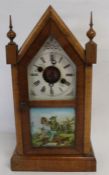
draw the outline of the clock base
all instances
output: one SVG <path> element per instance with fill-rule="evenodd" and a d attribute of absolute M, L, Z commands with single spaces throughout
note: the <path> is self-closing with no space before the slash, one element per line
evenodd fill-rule
<path fill-rule="evenodd" d="M 92 151 L 90 154 L 91 155 L 76 155 L 64 156 L 60 155 L 46 156 L 36 156 L 28 155 L 30 156 L 24 155 L 19 155 L 16 150 L 15 151 L 11 159 L 11 169 L 14 171 L 46 171 L 63 172 L 92 172 L 96 171 L 96 160 Z"/>

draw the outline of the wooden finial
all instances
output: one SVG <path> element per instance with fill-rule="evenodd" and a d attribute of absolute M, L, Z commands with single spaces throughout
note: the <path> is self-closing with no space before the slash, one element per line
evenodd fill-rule
<path fill-rule="evenodd" d="M 86 44 L 85 48 L 87 49 L 85 49 L 86 61 L 87 65 L 95 64 L 97 60 L 96 61 L 97 55 L 97 45 L 93 40 L 94 36 L 95 38 L 96 33 L 93 28 L 93 18 L 92 13 L 91 11 L 90 20 L 90 22 L 89 26 L 90 24 L 90 29 L 88 30 L 87 35 L 89 39 L 89 40 Z"/>
<path fill-rule="evenodd" d="M 13 28 L 12 23 L 12 19 L 10 14 L 9 19 L 9 26 L 10 30 Z"/>
<path fill-rule="evenodd" d="M 8 33 L 7 32 L 7 37 L 10 39 L 10 43 L 13 43 L 13 40 L 16 36 L 16 34 L 13 30 L 12 21 L 11 14 L 9 17 L 9 29 L 10 29 Z"/>
<path fill-rule="evenodd" d="M 92 29 L 93 25 L 93 16 L 91 15 L 93 15 L 91 10 L 90 19 L 90 26 Z"/>
<path fill-rule="evenodd" d="M 90 40 L 94 40 L 93 39 L 96 35 L 96 33 L 93 28 L 93 16 L 91 11 L 90 19 L 90 23 L 89 26 L 90 24 L 90 29 L 88 30 L 87 35 Z"/>

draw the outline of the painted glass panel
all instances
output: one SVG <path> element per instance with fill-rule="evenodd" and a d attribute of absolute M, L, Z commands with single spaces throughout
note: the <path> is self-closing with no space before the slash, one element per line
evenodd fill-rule
<path fill-rule="evenodd" d="M 31 108 L 30 111 L 30 118 L 31 126 L 30 130 L 31 134 L 31 142 L 33 147 L 70 147 L 74 146 L 75 140 L 75 109 L 73 108 Z"/>

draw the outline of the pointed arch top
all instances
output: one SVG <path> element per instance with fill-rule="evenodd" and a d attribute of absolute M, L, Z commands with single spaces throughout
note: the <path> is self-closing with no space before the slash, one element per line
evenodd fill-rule
<path fill-rule="evenodd" d="M 84 54 L 85 56 L 85 51 L 84 49 L 72 33 L 65 24 L 56 12 L 51 5 L 50 5 L 42 16 L 38 23 L 35 26 L 32 31 L 27 38 L 23 44 L 19 51 L 18 56 L 19 61 L 20 61 L 28 50 L 31 45 L 40 33 L 42 29 L 43 29 L 47 22 L 51 20 L 52 21 L 54 21 L 61 31 L 66 37 L 66 38 L 71 45 L 74 49 L 77 54 L 79 55 L 80 59 L 84 62 L 85 57 Z"/>

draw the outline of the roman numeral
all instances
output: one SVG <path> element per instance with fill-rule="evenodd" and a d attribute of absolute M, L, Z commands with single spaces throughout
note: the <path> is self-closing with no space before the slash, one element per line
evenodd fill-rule
<path fill-rule="evenodd" d="M 51 64 L 54 64 L 52 65 L 56 64 L 56 61 L 54 57 L 54 53 L 51 52 L 50 54 L 50 58 Z"/>
<path fill-rule="evenodd" d="M 63 57 L 62 56 L 59 60 L 59 63 L 62 61 Z"/>
<path fill-rule="evenodd" d="M 50 89 L 50 95 L 53 96 L 54 94 L 54 93 L 53 89 Z"/>
<path fill-rule="evenodd" d="M 34 92 L 32 89 L 30 93 L 32 96 L 36 96 L 35 92 Z"/>
<path fill-rule="evenodd" d="M 30 76 L 38 76 L 38 74 L 36 73 L 31 73 Z"/>
<path fill-rule="evenodd" d="M 64 66 L 64 70 L 65 69 L 71 66 L 69 65 L 71 64 L 68 64 Z"/>
<path fill-rule="evenodd" d="M 43 63 L 47 63 L 46 62 L 42 56 L 41 58 L 40 58 Z"/>
<path fill-rule="evenodd" d="M 75 74 L 71 74 L 70 73 L 66 74 L 66 76 L 73 76 Z"/>
<path fill-rule="evenodd" d="M 40 81 L 38 80 L 33 83 L 36 87 L 37 86 L 40 84 Z"/>
<path fill-rule="evenodd" d="M 38 67 L 37 65 L 33 65 L 33 66 Z"/>
<path fill-rule="evenodd" d="M 46 91 L 46 87 L 44 86 L 41 88 L 41 92 L 45 92 Z"/>
<path fill-rule="evenodd" d="M 59 89 L 62 93 L 63 91 L 63 90 L 60 86 Z"/>
<path fill-rule="evenodd" d="M 51 84 L 50 86 L 50 95 L 53 96 L 54 94 L 53 86 Z"/>

